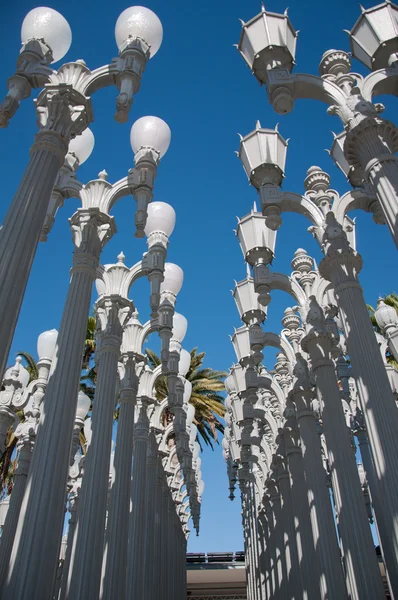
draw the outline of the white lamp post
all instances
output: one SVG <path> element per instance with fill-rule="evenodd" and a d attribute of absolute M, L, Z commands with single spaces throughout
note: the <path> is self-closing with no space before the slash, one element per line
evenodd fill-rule
<path fill-rule="evenodd" d="M 370 69 L 374 71 L 392 66 L 397 60 L 398 44 L 398 7 L 389 0 L 366 10 L 361 7 L 361 15 L 349 33 L 352 55 Z"/>
<path fill-rule="evenodd" d="M 164 274 L 164 279 L 160 286 L 161 301 L 159 308 L 159 335 L 161 339 L 161 358 L 163 371 L 166 371 L 169 358 L 169 351 L 170 341 L 173 336 L 174 310 L 177 295 L 180 291 L 183 283 L 184 274 L 181 268 L 177 265 L 173 263 L 165 263 Z"/>
<path fill-rule="evenodd" d="M 0 592 L 4 587 L 8 565 L 15 537 L 27 480 L 41 414 L 41 407 L 47 386 L 51 364 L 55 354 L 58 332 L 54 329 L 40 333 L 37 342 L 37 352 L 39 359 L 37 365 L 39 377 L 28 384 L 30 376 L 28 372 L 23 366 L 19 364 L 19 379 L 22 383 L 21 393 L 18 398 L 14 395 L 15 408 L 23 409 L 25 420 L 16 427 L 15 435 L 18 439 L 17 447 L 18 457 L 18 465 L 15 474 L 15 481 L 6 521 L 3 530 L 1 540 L 0 585 Z"/>
<path fill-rule="evenodd" d="M 0 125 L 7 126 L 9 119 L 15 112 L 21 99 L 28 96 L 32 87 L 39 87 L 48 84 L 39 95 L 36 104 L 40 126 L 39 132 L 31 149 L 30 160 L 3 223 L 0 245 L 0 271 L 2 282 L 0 305 L 4 307 L 0 329 L 0 373 L 4 370 L 31 267 L 46 216 L 57 175 L 64 164 L 70 140 L 84 131 L 93 119 L 93 115 L 90 96 L 94 91 L 115 83 L 120 91 L 117 102 L 117 120 L 123 122 L 127 120 L 133 94 L 138 91 L 143 70 L 151 53 L 150 45 L 160 44 L 158 17 L 146 9 L 139 10 L 130 15 L 126 14 L 118 20 L 118 40 L 123 42 L 118 59 L 110 64 L 91 72 L 83 61 L 65 64 L 58 72 L 47 67 L 52 58 L 52 51 L 60 59 L 69 47 L 70 29 L 63 17 L 53 9 L 41 8 L 32 10 L 23 28 L 23 41 L 28 37 L 29 41 L 23 46 L 17 73 L 9 82 L 9 91 L 5 101 L 0 107 Z M 153 154 L 151 149 L 139 154 L 144 164 L 146 174 L 135 188 L 134 192 L 139 198 L 139 205 L 149 197 L 156 165 L 161 155 L 165 151 L 164 138 L 160 137 L 160 147 Z M 137 231 L 142 235 L 145 219 L 140 206 L 137 216 Z M 57 206 L 52 206 L 49 213 L 54 216 Z M 124 31 L 123 22 L 128 27 Z M 159 129 L 158 121 L 154 129 Z M 145 34 L 150 41 L 145 41 Z"/>
<path fill-rule="evenodd" d="M 259 81 L 266 84 L 269 100 L 278 114 L 288 113 L 293 109 L 295 98 L 309 98 L 323 101 L 329 106 L 328 114 L 337 114 L 341 119 L 345 129 L 344 155 L 351 168 L 351 177 L 356 181 L 364 180 L 373 186 L 394 241 L 398 247 L 398 227 L 397 223 L 398 205 L 398 168 L 395 154 L 398 148 L 398 139 L 395 124 L 380 118 L 379 114 L 384 108 L 382 104 L 372 104 L 373 95 L 380 93 L 395 93 L 398 72 L 395 67 L 387 68 L 397 62 L 398 34 L 396 19 L 398 7 L 389 1 L 362 12 L 362 15 L 349 33 L 353 55 L 374 71 L 360 80 L 351 71 L 351 58 L 346 52 L 332 49 L 323 54 L 320 64 L 320 76 L 291 73 L 292 61 L 286 57 L 294 58 L 295 40 L 296 34 L 290 24 L 285 29 L 279 28 L 279 37 L 275 45 L 270 42 L 270 31 L 278 31 L 278 26 L 286 15 L 275 15 L 263 11 L 263 18 L 259 15 L 244 25 L 239 50 Z M 273 24 L 266 28 L 256 25 L 256 21 Z M 254 43 L 256 54 L 246 48 L 252 48 Z M 256 40 L 251 44 L 247 44 L 247 39 Z"/>
<path fill-rule="evenodd" d="M 141 174 L 133 188 L 133 194 L 137 204 L 137 208 L 135 218 L 136 230 L 135 237 L 144 237 L 144 231 L 146 223 L 148 205 L 152 199 L 152 191 L 158 163 L 167 151 L 171 138 L 171 132 L 169 126 L 162 119 L 152 116 L 146 116 L 137 120 L 131 128 L 130 137 L 131 146 L 134 152 L 136 168 L 140 168 Z M 164 216 L 167 221 L 166 227 L 171 228 L 170 234 L 174 227 L 171 215 L 168 219 Z M 156 224 L 155 213 L 153 213 L 152 227 Z M 145 233 L 149 235 L 149 228 Z M 157 211 L 162 212 L 159 206 Z"/>
<path fill-rule="evenodd" d="M 245 24 L 242 20 L 242 31 L 238 47 L 238 49 L 246 63 L 260 83 L 266 83 L 266 70 L 277 67 L 283 67 L 291 71 L 294 64 L 297 34 L 291 24 L 286 11 L 284 15 L 268 12 L 262 6 L 262 11 Z"/>
<path fill-rule="evenodd" d="M 277 128 L 273 130 L 262 128 L 258 120 L 256 124 L 256 129 L 241 139 L 238 156 L 241 161 L 247 176 L 251 184 L 259 190 L 263 186 L 281 186 L 284 175 L 287 147 L 288 143 L 280 134 Z M 273 190 L 273 194 L 277 193 Z"/>

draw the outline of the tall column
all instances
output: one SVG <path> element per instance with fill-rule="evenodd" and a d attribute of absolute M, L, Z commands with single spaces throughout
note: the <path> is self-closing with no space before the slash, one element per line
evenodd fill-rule
<path fill-rule="evenodd" d="M 310 509 L 309 500 L 309 484 L 306 478 L 307 472 L 304 468 L 304 463 L 301 451 L 299 434 L 296 420 L 293 415 L 288 413 L 284 433 L 286 453 L 290 478 L 290 486 L 295 527 L 297 552 L 300 569 L 300 577 L 303 587 L 303 599 L 319 598 L 321 597 L 330 598 L 319 593 L 322 588 L 322 572 L 316 545 L 311 528 L 311 522 L 309 516 Z"/>
<path fill-rule="evenodd" d="M 17 444 L 18 460 L 18 465 L 15 473 L 14 484 L 7 513 L 0 540 L 0 590 L 3 590 L 7 574 L 8 566 L 12 550 L 24 495 L 34 442 L 29 432 L 25 428 L 25 435 L 20 437 Z"/>
<path fill-rule="evenodd" d="M 143 600 L 153 600 L 155 597 L 155 578 L 157 575 L 155 570 L 158 566 L 154 559 L 155 559 L 156 548 L 159 542 L 159 518 L 156 492 L 157 494 L 158 464 L 158 446 L 154 432 L 151 431 L 149 438 L 147 461 L 147 475 L 146 482 L 147 488 L 146 493 L 148 504 L 146 515 L 146 529 L 147 533 L 143 549 L 144 559 L 144 579 L 145 583 L 143 591 Z"/>
<path fill-rule="evenodd" d="M 277 592 L 276 577 L 276 558 L 275 535 L 275 528 L 274 530 L 275 520 L 274 515 L 270 501 L 270 497 L 267 493 L 263 498 L 263 502 L 265 510 L 265 514 L 268 527 L 267 552 L 268 558 L 268 570 L 267 585 L 266 589 L 268 598 L 272 598 Z"/>
<path fill-rule="evenodd" d="M 150 584 L 153 591 L 153 600 L 162 600 L 163 573 L 162 568 L 163 540 L 162 530 L 163 532 L 162 518 L 163 494 L 164 476 L 163 466 L 161 458 L 158 454 L 157 461 L 157 481 L 155 491 L 155 509 L 153 518 L 154 522 L 154 535 L 156 541 L 150 575 L 153 583 Z"/>
<path fill-rule="evenodd" d="M 292 490 L 300 526 L 299 532 L 303 558 L 303 570 L 307 566 L 305 578 L 309 590 L 315 587 L 313 594 L 320 593 L 322 600 L 330 598 L 348 598 L 342 567 L 331 503 L 322 460 L 320 440 L 318 435 L 315 414 L 313 408 L 313 393 L 307 363 L 303 357 L 298 354 L 294 371 L 295 382 L 287 404 L 294 401 L 297 411 L 295 420 L 293 411 L 289 410 L 285 431 L 290 476 L 292 481 Z M 313 567 L 313 574 L 311 578 L 311 563 Z"/>
<path fill-rule="evenodd" d="M 131 501 L 132 507 L 128 524 L 129 532 L 127 576 L 127 598 L 143 598 L 143 591 L 145 584 L 143 579 L 144 571 L 144 562 L 143 547 L 145 546 L 147 502 L 146 489 L 146 468 L 149 427 L 149 421 L 147 411 L 150 400 L 142 396 L 137 398 L 137 419 L 134 431 L 133 470 L 131 489 Z"/>
<path fill-rule="evenodd" d="M 134 419 L 136 396 L 138 388 L 138 379 L 135 373 L 135 359 L 129 355 L 124 362 L 125 372 L 121 384 L 119 401 L 120 405 L 114 462 L 115 478 L 111 493 L 106 534 L 108 546 L 104 583 L 103 600 L 111 600 L 115 598 L 122 600 L 126 597 L 126 578 L 128 555 L 128 527 L 120 525 L 128 523 L 130 511 L 130 497 L 133 447 Z"/>
<path fill-rule="evenodd" d="M 337 299 L 346 339 L 347 348 L 358 390 L 359 400 L 369 439 L 380 496 L 383 502 L 383 516 L 385 520 L 387 533 L 382 540 L 389 573 L 398 573 L 398 470 L 396 464 L 398 453 L 398 413 L 395 400 L 369 317 L 358 276 L 362 263 L 360 256 L 349 247 L 345 234 L 333 218 L 328 215 L 325 233 L 325 257 L 320 264 L 320 273 L 328 280 L 332 282 Z M 394 594 L 398 596 L 398 589 L 394 585 Z"/>
<path fill-rule="evenodd" d="M 69 498 L 69 511 L 70 515 L 69 522 L 69 526 L 66 552 L 62 570 L 61 590 L 60 591 L 59 600 L 64 600 L 67 588 L 69 572 L 71 564 L 73 564 L 75 545 L 74 543 L 76 530 L 78 510 L 79 508 L 79 496 L 81 483 L 81 479 L 79 478 L 71 492 Z"/>
<path fill-rule="evenodd" d="M 262 583 L 260 563 L 259 533 L 257 512 L 256 508 L 256 504 L 255 481 L 253 480 L 249 482 L 249 521 L 250 541 L 252 560 L 252 573 L 255 596 L 256 600 L 263 600 L 264 596 L 264 589 Z"/>
<path fill-rule="evenodd" d="M 70 449 L 75 417 L 83 351 L 91 298 L 92 284 L 96 276 L 100 251 L 113 232 L 113 219 L 95 208 L 78 210 L 71 219 L 75 248 L 70 284 L 57 341 L 56 353 L 53 360 L 35 448 L 26 486 L 26 490 L 21 509 L 23 516 L 19 521 L 11 558 L 6 588 L 3 596 L 4 600 L 49 600 L 56 571 L 64 519 L 65 493 L 69 467 Z"/>
<path fill-rule="evenodd" d="M 312 600 L 319 598 L 319 586 L 310 584 L 311 590 L 310 594 L 308 588 L 308 583 L 305 576 L 308 572 L 308 561 L 311 556 L 306 554 L 307 548 L 303 551 L 299 562 L 295 526 L 295 507 L 290 484 L 284 436 L 280 434 L 277 439 L 278 445 L 277 451 L 274 460 L 276 471 L 277 481 L 281 496 L 285 538 L 284 547 L 287 576 L 288 595 L 289 599 L 295 599 L 306 598 L 305 591 Z M 312 572 L 312 579 L 317 583 L 314 574 L 317 565 L 316 562 L 311 564 Z M 299 536 L 301 537 L 301 528 L 305 523 L 297 523 Z"/>
<path fill-rule="evenodd" d="M 169 534 L 168 513 L 167 507 L 168 503 L 169 488 L 168 487 L 166 474 L 164 472 L 162 488 L 161 511 L 161 542 L 162 540 L 160 563 L 160 573 L 161 577 L 159 582 L 160 592 L 159 600 L 164 598 L 164 600 L 174 600 L 169 597 L 169 578 L 170 576 L 168 566 L 168 538 Z"/>
<path fill-rule="evenodd" d="M 274 537 L 275 559 L 275 576 L 276 590 L 278 600 L 288 599 L 287 572 L 284 553 L 284 536 L 282 510 L 281 499 L 280 493 L 275 480 L 270 478 L 267 483 L 270 502 L 274 515 Z"/>
<path fill-rule="evenodd" d="M 0 297 L 1 314 L 0 323 L 0 374 L 4 371 L 33 261 L 46 213 L 58 172 L 64 162 L 71 136 L 81 132 L 88 124 L 83 107 L 87 104 L 87 98 L 79 95 L 79 101 L 81 114 L 79 119 L 74 118 L 75 110 L 72 105 L 72 87 L 64 85 L 57 89 L 45 88 L 40 95 L 36 104 L 42 126 L 31 149 L 30 160 L 4 220 L 0 235 L 0 278 L 1 282 Z"/>
<path fill-rule="evenodd" d="M 395 153 L 398 149 L 398 134 L 396 126 L 391 122 L 376 116 L 365 118 L 360 114 L 351 120 L 352 124 L 345 141 L 345 153 L 350 163 L 364 173 L 364 179 L 373 186 L 382 209 L 388 226 L 396 246 L 398 247 L 398 160 Z M 360 118 L 360 123 L 356 122 Z"/>
<path fill-rule="evenodd" d="M 264 599 L 268 600 L 269 596 L 268 582 L 269 576 L 269 559 L 268 555 L 269 537 L 268 525 L 267 520 L 265 516 L 265 511 L 263 505 L 259 511 L 258 522 L 259 537 L 260 549 L 260 571 L 261 583 L 264 594 Z"/>
<path fill-rule="evenodd" d="M 99 350 L 97 349 L 98 362 L 96 386 L 92 412 L 92 439 L 85 461 L 85 469 L 80 497 L 80 506 L 79 521 L 76 534 L 74 561 L 69 574 L 66 598 L 84 598 L 88 600 L 98 600 L 101 581 L 106 513 L 109 481 L 109 471 L 115 401 L 115 392 L 118 374 L 118 363 L 124 323 L 128 320 L 132 307 L 128 300 L 117 294 L 117 290 L 112 287 L 105 291 L 111 295 L 100 296 L 95 307 L 101 327 Z M 107 271 L 109 278 L 124 267 L 117 265 Z"/>
<path fill-rule="evenodd" d="M 322 310 L 316 302 L 315 298 L 311 298 L 307 319 L 307 334 L 302 341 L 303 348 L 310 355 L 322 417 L 337 513 L 338 524 L 346 573 L 347 586 L 352 598 L 358 600 L 365 598 L 380 599 L 385 597 L 376 554 L 368 521 L 354 453 L 344 415 L 333 361 L 330 357 L 331 347 L 331 335 L 326 328 L 326 322 Z"/>

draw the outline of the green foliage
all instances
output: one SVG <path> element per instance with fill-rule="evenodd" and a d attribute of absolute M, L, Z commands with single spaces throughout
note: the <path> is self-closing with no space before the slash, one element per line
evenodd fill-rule
<path fill-rule="evenodd" d="M 198 353 L 196 347 L 191 352 L 191 363 L 186 377 L 192 384 L 192 393 L 190 401 L 195 409 L 195 414 L 194 423 L 196 424 L 200 438 L 205 444 L 213 448 L 213 442 L 218 443 L 217 436 L 217 432 L 224 432 L 224 427 L 219 418 L 223 418 L 225 413 L 224 398 L 221 393 L 225 389 L 223 380 L 228 374 L 221 371 L 216 371 L 210 368 L 201 368 L 205 357 L 205 352 Z M 168 396 L 168 390 L 167 379 L 164 375 L 157 379 L 155 386 L 157 399 L 161 401 Z M 153 369 L 157 367 L 161 362 L 159 357 L 152 351 L 147 349 L 146 354 L 148 358 L 148 364 Z"/>

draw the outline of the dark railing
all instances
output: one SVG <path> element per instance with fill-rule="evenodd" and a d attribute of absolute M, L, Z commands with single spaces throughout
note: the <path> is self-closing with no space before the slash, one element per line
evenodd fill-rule
<path fill-rule="evenodd" d="M 202 553 L 187 553 L 186 558 L 187 564 L 226 563 L 240 563 L 244 562 L 244 551 L 239 551 L 237 552 L 224 552 Z"/>

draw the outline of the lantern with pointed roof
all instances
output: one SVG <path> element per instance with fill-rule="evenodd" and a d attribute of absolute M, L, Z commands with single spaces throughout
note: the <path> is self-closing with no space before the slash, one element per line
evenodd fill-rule
<path fill-rule="evenodd" d="M 248 273 L 246 279 L 235 283 L 235 287 L 232 293 L 241 318 L 244 323 L 248 325 L 263 322 L 266 317 L 265 309 L 258 303 L 258 296 L 254 288 L 254 281 L 249 272 Z"/>
<path fill-rule="evenodd" d="M 238 156 L 251 183 L 256 189 L 260 189 L 264 185 L 280 186 L 283 180 L 288 142 L 280 134 L 277 126 L 273 129 L 268 129 L 262 128 L 258 120 L 255 129 L 244 137 L 241 137 Z"/>
<path fill-rule="evenodd" d="M 251 357 L 252 353 L 250 343 L 250 328 L 246 325 L 236 329 L 231 339 L 239 364 L 243 367 L 247 367 L 251 362 Z"/>
<path fill-rule="evenodd" d="M 266 227 L 266 219 L 257 209 L 256 203 L 254 203 L 254 208 L 249 214 L 238 220 L 238 227 L 236 232 L 242 252 L 246 261 L 254 267 L 258 262 L 262 262 L 266 264 L 270 263 L 274 255 L 276 236 L 276 232 Z"/>
<path fill-rule="evenodd" d="M 398 43 L 398 6 L 388 0 L 383 3 L 365 10 L 361 5 L 361 10 L 362 14 L 354 25 L 351 31 L 347 31 L 350 37 L 351 51 L 353 56 L 373 71 L 387 67 L 397 61 Z"/>
<path fill-rule="evenodd" d="M 291 71 L 294 64 L 297 37 L 298 33 L 294 29 L 288 17 L 287 9 L 283 15 L 266 11 L 263 5 L 261 12 L 246 23 L 242 21 L 242 30 L 238 46 L 239 52 L 257 79 L 261 84 L 266 83 L 266 74 L 269 69 L 278 68 L 285 68 Z"/>

